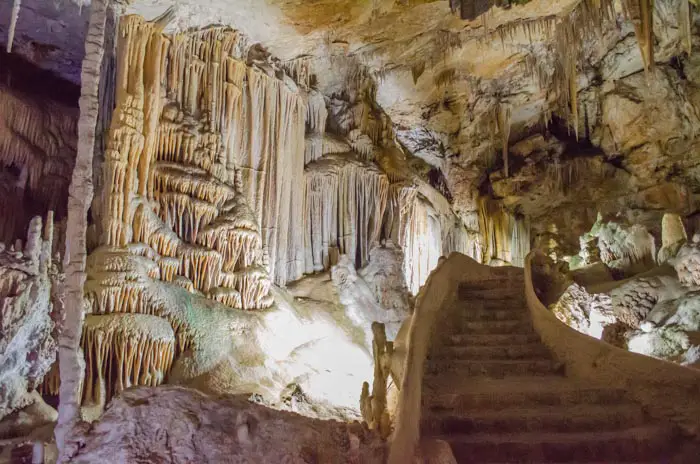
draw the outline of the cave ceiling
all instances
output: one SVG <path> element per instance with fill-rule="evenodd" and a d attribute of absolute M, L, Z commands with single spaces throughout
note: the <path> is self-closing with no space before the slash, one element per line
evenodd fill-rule
<path fill-rule="evenodd" d="M 174 16 L 166 31 L 171 32 L 217 24 L 229 25 L 244 32 L 251 44 L 259 43 L 288 67 L 302 61 L 316 74 L 318 87 L 327 98 L 335 98 L 352 88 L 360 70 L 373 81 L 373 102 L 392 119 L 394 139 L 407 150 L 443 172 L 457 212 L 469 226 L 478 212 L 477 196 L 487 192 L 504 201 L 507 208 L 529 216 L 561 219 L 560 211 L 582 201 L 593 210 L 604 203 L 612 209 L 675 210 L 687 215 L 695 212 L 695 191 L 700 189 L 697 147 L 699 59 L 688 50 L 698 38 L 692 13 L 688 35 L 682 23 L 685 2 L 670 0 L 655 1 L 654 39 L 656 68 L 647 71 L 633 22 L 625 19 L 620 3 L 607 0 L 537 0 L 493 8 L 474 20 L 462 20 L 451 12 L 448 0 L 133 0 L 123 10 L 153 19 L 172 7 Z M 15 41 L 15 52 L 75 82 L 79 76 L 79 65 L 87 14 L 72 0 L 24 0 Z M 552 158 L 515 155 L 510 175 L 503 180 L 501 153 L 503 145 L 511 146 L 537 132 L 551 131 L 561 140 L 569 157 L 597 157 L 597 161 L 576 166 L 607 164 L 602 172 L 618 169 L 613 175 L 575 173 L 571 179 L 585 183 L 584 198 L 574 198 L 575 185 L 566 192 L 550 189 L 545 168 Z M 614 179 L 615 201 L 605 197 L 609 176 Z M 590 12 L 606 5 L 615 6 L 612 15 Z M 10 1 L 0 5 L 1 17 L 9 17 Z M 499 115 L 507 113 L 508 131 L 499 126 Z M 562 72 L 573 75 L 562 88 Z M 573 89 L 578 99 L 572 104 L 568 95 Z M 7 24 L 1 24 L 0 33 L 5 37 Z M 564 60 L 570 51 L 578 60 Z M 596 216 L 588 210 L 587 223 Z M 546 201 L 554 195 L 561 197 L 555 202 Z M 571 62 L 575 73 L 565 72 Z"/>

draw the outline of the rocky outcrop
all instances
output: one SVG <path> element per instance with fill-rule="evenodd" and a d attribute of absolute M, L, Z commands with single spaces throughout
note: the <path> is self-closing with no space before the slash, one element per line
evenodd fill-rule
<path fill-rule="evenodd" d="M 700 235 L 695 235 L 691 243 L 686 243 L 680 248 L 674 261 L 674 266 L 681 284 L 686 286 L 693 287 L 700 285 Z"/>
<path fill-rule="evenodd" d="M 50 214 L 44 229 L 40 217 L 33 218 L 28 231 L 26 243 L 23 248 L 21 241 L 15 246 L 8 247 L 0 242 L 0 419 L 37 401 L 37 395 L 32 393 L 42 382 L 56 358 L 56 323 L 60 323 L 60 317 L 55 311 L 57 300 L 57 286 L 63 278 L 52 260 L 51 255 L 53 228 L 52 216 Z"/>
<path fill-rule="evenodd" d="M 600 339 L 603 334 L 604 327 L 615 322 L 616 318 L 613 312 L 611 298 L 608 294 L 589 294 L 584 287 L 574 283 L 566 289 L 564 293 L 554 305 L 550 306 L 550 310 L 556 315 L 558 319 L 579 331 Z"/>
<path fill-rule="evenodd" d="M 385 461 L 385 446 L 379 437 L 358 423 L 350 424 L 309 419 L 296 414 L 277 411 L 247 402 L 246 396 L 211 396 L 192 390 L 175 387 L 164 387 L 159 389 L 143 388 L 129 390 L 113 403 L 101 419 L 88 427 L 81 436 L 76 438 L 82 445 L 70 463 L 113 462 L 137 462 L 141 461 L 182 463 L 189 462 L 323 462 L 346 463 L 355 462 L 380 463 Z"/>

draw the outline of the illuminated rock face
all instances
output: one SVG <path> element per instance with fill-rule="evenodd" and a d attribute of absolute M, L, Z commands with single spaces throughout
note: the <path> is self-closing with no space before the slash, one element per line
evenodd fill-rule
<path fill-rule="evenodd" d="M 269 307 L 272 302 L 269 292 L 270 282 L 263 264 L 263 247 L 267 250 L 277 228 L 262 218 L 262 224 L 274 232 L 261 235 L 255 212 L 250 210 L 242 189 L 244 181 L 267 194 L 266 185 L 272 183 L 263 169 L 261 179 L 244 178 L 242 166 L 236 170 L 233 146 L 241 141 L 235 129 L 241 132 L 240 115 L 243 110 L 243 79 L 248 71 L 244 63 L 233 58 L 239 38 L 235 31 L 218 29 L 172 37 L 163 36 L 155 26 L 136 17 L 126 17 L 122 22 L 118 54 L 136 47 L 142 51 L 140 56 L 119 55 L 116 107 L 113 117 L 103 170 L 102 215 L 100 241 L 105 246 L 124 248 L 154 261 L 158 268 L 150 277 L 178 283 L 233 307 L 252 309 Z M 249 79 L 266 92 L 267 76 L 255 75 Z M 267 159 L 253 159 L 269 167 L 269 143 L 263 142 L 267 150 L 256 154 Z M 270 92 L 284 93 L 275 81 L 269 85 Z M 277 203 L 274 193 L 265 204 L 274 210 Z M 301 111 L 300 99 L 292 110 Z M 261 173 L 252 165 L 249 172 Z"/>
<path fill-rule="evenodd" d="M 31 394 L 39 386 L 55 360 L 57 347 L 55 339 L 55 307 L 57 287 L 62 278 L 51 258 L 53 223 L 50 215 L 44 229 L 41 218 L 37 217 L 31 221 L 24 247 L 7 247 L 0 242 L 0 419 L 35 402 L 37 398 Z"/>

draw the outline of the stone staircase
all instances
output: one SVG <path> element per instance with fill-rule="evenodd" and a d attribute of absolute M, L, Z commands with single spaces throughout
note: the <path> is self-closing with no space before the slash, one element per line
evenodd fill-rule
<path fill-rule="evenodd" d="M 423 389 L 421 435 L 448 441 L 459 463 L 570 462 L 685 462 L 685 460 L 670 460 L 682 440 L 674 426 L 651 419 L 640 406 L 627 398 L 624 391 L 590 384 L 566 377 L 564 369 L 556 363 L 531 326 L 523 294 L 522 274 L 459 288 L 459 305 L 437 333 L 451 335 L 433 343 L 426 366 Z"/>

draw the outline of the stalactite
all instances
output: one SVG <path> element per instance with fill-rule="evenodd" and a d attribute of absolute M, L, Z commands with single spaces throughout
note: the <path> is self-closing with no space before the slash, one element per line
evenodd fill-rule
<path fill-rule="evenodd" d="M 38 96 L 30 95 L 11 84 L 25 75 L 18 71 L 16 76 L 2 64 L 2 77 L 0 85 L 0 142 L 0 209 L 3 213 L 0 218 L 0 241 L 9 242 L 24 234 L 24 229 L 33 215 L 43 215 L 52 209 L 60 219 L 66 217 L 66 201 L 71 174 L 74 165 L 77 136 L 78 109 L 42 94 Z"/>
<path fill-rule="evenodd" d="M 487 197 L 480 197 L 479 203 L 480 228 L 485 246 L 484 254 L 486 261 L 494 260 L 519 266 L 523 265 L 525 257 L 530 250 L 530 237 L 529 226 L 525 218 L 513 215 L 504 210 L 499 202 Z"/>
<path fill-rule="evenodd" d="M 313 77 L 310 70 L 310 62 L 313 57 L 308 55 L 295 58 L 285 62 L 281 65 L 297 84 L 305 88 L 309 88 L 311 86 Z"/>
<path fill-rule="evenodd" d="M 234 137 L 239 155 L 237 161 L 243 170 L 247 187 L 246 196 L 250 199 L 261 228 L 264 254 L 268 257 L 270 272 L 276 283 L 281 284 L 300 277 L 304 272 L 303 231 L 302 217 L 303 201 L 304 130 L 306 106 L 301 96 L 287 88 L 279 81 L 265 75 L 250 67 L 247 74 L 248 84 L 245 90 L 246 123 L 238 126 Z M 259 128 L 256 132 L 250 128 Z"/>
<path fill-rule="evenodd" d="M 512 108 L 507 104 L 499 103 L 497 107 L 497 117 L 499 133 L 501 134 L 502 152 L 502 158 L 505 177 L 509 177 L 509 163 L 508 152 L 509 148 L 508 144 L 511 130 L 511 120 Z"/>
<path fill-rule="evenodd" d="M 307 131 L 305 150 L 305 165 L 320 158 L 324 155 L 324 136 L 328 114 L 323 95 L 317 91 L 313 91 L 309 93 L 307 100 L 306 121 L 306 133 Z"/>
<path fill-rule="evenodd" d="M 239 148 L 245 149 L 248 143 L 242 136 L 253 136 L 240 124 L 246 120 L 242 98 L 246 81 L 253 73 L 233 55 L 240 52 L 240 35 L 228 28 L 213 28 L 166 37 L 162 34 L 160 20 L 148 24 L 136 16 L 123 17 L 120 27 L 116 115 L 128 110 L 132 119 L 114 118 L 110 139 L 110 156 L 105 164 L 106 210 L 116 214 L 122 220 L 107 220 L 104 244 L 122 246 L 134 241 L 149 245 L 158 256 L 152 258 L 156 266 L 149 268 L 149 275 L 206 294 L 218 287 L 221 272 L 233 272 L 248 266 L 262 264 L 261 235 L 254 216 L 247 207 L 242 191 L 233 187 L 237 162 L 234 155 Z M 278 141 L 276 130 L 269 133 L 267 141 L 269 151 Z M 281 91 L 280 80 L 264 80 L 265 86 Z M 278 125 L 289 128 L 288 114 L 279 115 Z M 270 128 L 261 123 L 251 130 L 256 134 Z M 277 95 L 274 91 L 265 97 L 277 105 Z M 269 306 L 271 302 L 266 294 L 257 298 Z M 275 178 L 283 173 L 271 171 Z M 238 302 L 237 298 L 226 298 L 230 302 Z"/>
<path fill-rule="evenodd" d="M 417 197 L 413 204 L 410 218 L 405 233 L 404 244 L 404 273 L 406 277 L 407 285 L 412 294 L 417 294 L 420 287 L 425 281 L 430 273 L 437 265 L 439 258 L 443 255 L 442 232 L 440 220 L 433 208 L 425 199 Z"/>
<path fill-rule="evenodd" d="M 653 31 L 654 9 L 654 4 L 653 0 L 622 0 L 623 9 L 626 18 L 634 23 L 635 32 L 642 56 L 644 67 L 647 72 L 653 69 L 655 65 L 654 56 L 654 35 Z"/>
<path fill-rule="evenodd" d="M 371 246 L 379 240 L 383 216 L 388 198 L 389 183 L 387 177 L 373 166 L 364 164 L 356 159 L 331 155 L 307 166 L 305 175 L 306 181 L 305 210 L 306 225 L 305 229 L 307 250 L 312 255 L 307 258 L 307 268 L 308 272 L 328 269 L 332 265 L 331 254 L 335 248 L 341 254 L 350 254 L 358 268 L 364 266 L 367 262 Z"/>
<path fill-rule="evenodd" d="M 10 24 L 8 34 L 6 53 L 11 53 L 13 44 L 16 26 L 21 6 L 21 0 L 14 0 L 10 18 Z"/>
<path fill-rule="evenodd" d="M 406 230 L 412 217 L 412 213 L 415 200 L 418 193 L 416 186 L 409 182 L 405 181 L 391 183 L 389 187 L 389 192 L 385 217 L 383 222 L 385 229 L 382 235 L 402 247 L 405 247 L 406 234 Z"/>
<path fill-rule="evenodd" d="M 688 1 L 683 0 L 679 2 L 679 27 L 681 28 L 682 32 L 683 41 L 686 53 L 690 56 L 692 49 L 692 4 Z"/>
<path fill-rule="evenodd" d="M 579 128 L 578 105 L 578 87 L 577 80 L 578 76 L 576 70 L 576 65 L 574 60 L 568 59 L 570 68 L 568 73 L 570 86 L 569 91 L 570 110 L 572 118 L 572 123 L 574 127 L 575 134 L 577 141 L 579 138 Z"/>
<path fill-rule="evenodd" d="M 235 272 L 229 273 L 222 273 L 221 278 L 221 287 L 235 289 L 240 297 L 242 309 L 250 310 L 253 309 L 262 309 L 269 306 L 271 297 L 269 294 L 270 286 L 270 282 L 265 278 L 266 274 L 265 269 L 259 266 L 250 266 Z"/>
<path fill-rule="evenodd" d="M 535 80 L 541 89 L 553 89 L 561 109 L 572 119 L 571 124 L 577 125 L 578 114 L 575 102 L 576 96 L 573 90 L 577 65 L 582 62 L 583 43 L 590 40 L 601 40 L 603 28 L 606 24 L 614 24 L 616 19 L 615 0 L 580 0 L 564 17 L 546 16 L 512 22 L 498 28 L 492 33 L 484 35 L 483 40 L 492 40 L 494 33 L 498 35 L 504 45 L 513 39 L 515 35 L 526 34 L 533 43 L 532 36 L 544 38 L 553 44 L 546 52 L 538 55 L 529 54 L 524 61 L 525 72 Z M 649 1 L 647 0 L 625 0 L 629 1 Z"/>
<path fill-rule="evenodd" d="M 81 343 L 85 356 L 85 379 L 83 391 L 83 403 L 104 404 L 129 386 L 156 386 L 162 384 L 172 365 L 175 353 L 175 336 L 173 330 L 168 322 L 158 317 L 142 315 L 119 314 L 110 316 L 88 316 L 85 321 Z"/>

